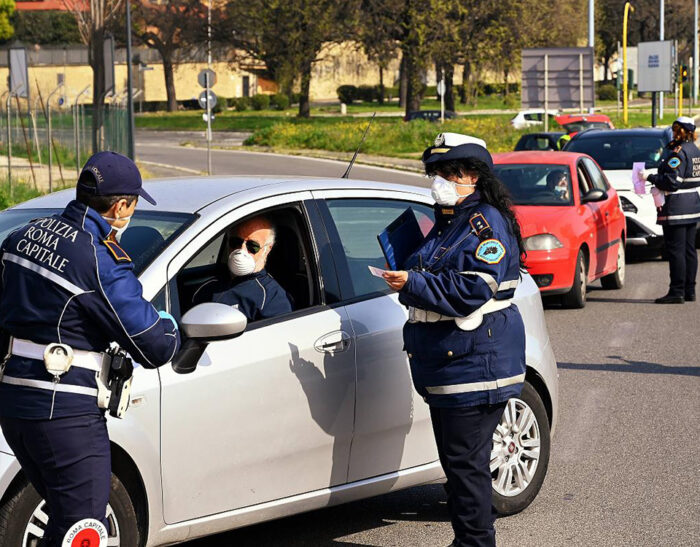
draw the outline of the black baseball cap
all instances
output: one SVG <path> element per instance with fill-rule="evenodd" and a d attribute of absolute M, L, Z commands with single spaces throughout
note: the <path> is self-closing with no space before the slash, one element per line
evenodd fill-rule
<path fill-rule="evenodd" d="M 88 159 L 81 172 L 77 185 L 77 190 L 98 195 L 138 195 L 153 205 L 157 202 L 143 189 L 141 175 L 135 163 L 126 156 L 110 151 L 103 151 L 95 154 Z M 94 186 L 88 186 L 83 183 L 87 180 L 94 181 Z"/>

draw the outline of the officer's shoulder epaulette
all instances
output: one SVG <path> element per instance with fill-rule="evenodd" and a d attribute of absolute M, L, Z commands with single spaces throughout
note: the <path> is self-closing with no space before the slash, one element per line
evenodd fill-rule
<path fill-rule="evenodd" d="M 110 239 L 106 239 L 102 241 L 117 262 L 130 262 L 132 261 L 128 254 L 121 248 L 117 242 Z"/>
<path fill-rule="evenodd" d="M 482 212 L 478 211 L 470 216 L 469 222 L 474 232 L 481 241 L 491 238 L 493 234 L 493 230 Z"/>

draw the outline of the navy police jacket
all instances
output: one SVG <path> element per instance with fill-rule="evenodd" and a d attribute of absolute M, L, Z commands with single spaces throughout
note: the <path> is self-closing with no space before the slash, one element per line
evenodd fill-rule
<path fill-rule="evenodd" d="M 525 377 L 525 335 L 523 322 L 516 306 L 512 305 L 484 315 L 482 323 L 473 330 L 462 330 L 452 318 L 469 316 L 488 302 L 512 299 L 520 276 L 517 241 L 506 220 L 497 209 L 479 201 L 480 193 L 476 192 L 455 207 L 436 206 L 436 223 L 419 249 L 404 266 L 409 272 L 407 282 L 399 294 L 400 303 L 435 314 L 431 321 L 408 321 L 404 328 L 404 344 L 408 355 L 415 387 L 432 407 L 453 407 L 500 403 L 520 394 Z M 440 320 L 434 320 L 439 313 Z"/>
<path fill-rule="evenodd" d="M 664 205 L 658 210 L 657 223 L 663 225 L 693 224 L 700 221 L 700 163 L 700 151 L 694 143 L 684 142 L 659 164 L 658 174 L 648 176 L 648 180 L 658 188 L 666 193 Z"/>
<path fill-rule="evenodd" d="M 211 301 L 234 306 L 244 314 L 250 322 L 277 316 L 292 311 L 292 306 L 288 294 L 264 268 L 263 270 L 246 276 L 235 277 L 231 280 L 213 280 L 201 287 L 193 297 L 193 304 Z"/>
<path fill-rule="evenodd" d="M 16 338 L 30 341 L 36 344 L 63 343 L 76 350 L 103 352 L 115 341 L 137 362 L 150 369 L 171 361 L 179 345 L 179 335 L 171 320 L 160 318 L 153 306 L 142 298 L 142 286 L 135 276 L 130 258 L 110 236 L 112 228 L 96 211 L 76 201 L 71 201 L 62 213 L 34 220 L 10 234 L 0 246 L 0 329 Z M 28 419 L 46 419 L 98 413 L 96 370 L 75 365 L 56 382 L 46 370 L 43 360 L 12 355 L 7 362 L 0 387 L 0 416 Z"/>

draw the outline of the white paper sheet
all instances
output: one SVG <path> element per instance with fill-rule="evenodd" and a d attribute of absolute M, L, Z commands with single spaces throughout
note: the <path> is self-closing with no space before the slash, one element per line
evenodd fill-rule
<path fill-rule="evenodd" d="M 635 193 L 640 194 L 645 194 L 646 192 L 645 185 L 646 187 L 646 181 L 642 178 L 642 174 L 644 170 L 645 166 L 645 162 L 634 162 L 632 172 L 632 180 L 634 188 Z"/>
<path fill-rule="evenodd" d="M 382 278 L 383 278 L 383 274 L 387 271 L 370 265 L 368 265 L 368 268 L 371 274 L 377 277 Z"/>

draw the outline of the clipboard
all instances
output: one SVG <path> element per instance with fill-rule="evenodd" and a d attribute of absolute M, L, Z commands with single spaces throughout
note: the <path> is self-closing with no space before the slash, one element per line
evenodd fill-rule
<path fill-rule="evenodd" d="M 419 225 L 415 214 L 412 208 L 408 207 L 402 214 L 389 224 L 385 230 L 377 236 L 378 241 L 387 262 L 391 270 L 399 270 L 410 256 L 418 249 L 424 237 Z"/>

